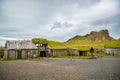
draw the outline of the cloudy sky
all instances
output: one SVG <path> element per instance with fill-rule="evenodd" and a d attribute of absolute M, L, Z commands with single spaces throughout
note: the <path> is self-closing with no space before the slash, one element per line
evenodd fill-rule
<path fill-rule="evenodd" d="M 9 40 L 26 39 L 30 39 L 34 37 L 42 37 L 46 38 L 50 40 L 63 41 L 65 41 L 72 37 L 76 35 L 84 35 L 91 32 L 92 31 L 98 31 L 102 29 L 108 29 L 110 33 L 111 36 L 117 39 L 118 38 L 120 38 L 120 0 L 0 0 L 0 45 L 3 44 L 4 44 L 5 40 Z"/>

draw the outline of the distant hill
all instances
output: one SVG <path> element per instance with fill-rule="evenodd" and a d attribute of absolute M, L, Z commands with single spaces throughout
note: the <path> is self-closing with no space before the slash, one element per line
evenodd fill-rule
<path fill-rule="evenodd" d="M 80 41 L 80 40 L 93 41 L 107 41 L 116 40 L 110 36 L 108 30 L 99 30 L 101 31 L 96 32 L 98 31 L 93 31 L 89 34 L 87 34 L 84 36 L 80 36 L 78 35 L 68 40 L 67 42 L 72 41 L 77 41 L 75 40 Z"/>
<path fill-rule="evenodd" d="M 72 38 L 65 42 L 65 45 L 69 48 L 81 50 L 86 50 L 90 48 L 90 47 L 97 48 L 109 47 L 110 48 L 120 48 L 120 41 L 115 39 L 110 36 L 108 30 L 101 30 L 99 31 L 93 31 L 88 34 L 87 34 L 84 36 L 80 36 L 78 35 Z"/>

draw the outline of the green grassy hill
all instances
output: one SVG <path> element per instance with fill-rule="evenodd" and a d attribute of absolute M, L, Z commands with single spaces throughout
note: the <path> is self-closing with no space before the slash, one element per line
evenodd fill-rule
<path fill-rule="evenodd" d="M 79 41 L 75 41 L 67 42 L 65 43 L 67 47 L 68 46 L 70 48 L 77 49 L 81 50 L 80 49 L 84 50 L 85 48 L 85 50 L 91 48 L 89 47 L 98 48 L 105 48 L 103 47 L 110 48 L 120 48 L 120 41 L 116 40 L 110 41 L 100 41 L 102 42 L 94 41 L 90 41 L 83 40 Z"/>
<path fill-rule="evenodd" d="M 67 47 L 80 50 L 87 50 L 91 48 L 91 47 L 96 48 L 101 48 L 105 47 L 112 48 L 120 48 L 120 40 L 116 40 L 113 38 L 109 36 L 109 34 L 108 30 L 103 30 L 96 32 L 97 31 L 92 31 L 91 33 L 84 36 L 78 36 L 78 35 L 68 40 L 65 44 Z"/>
<path fill-rule="evenodd" d="M 116 41 L 107 42 L 105 45 L 105 47 L 110 48 L 120 48 L 120 40 L 116 40 Z"/>
<path fill-rule="evenodd" d="M 107 41 L 116 40 L 110 36 L 109 37 L 109 33 L 108 30 L 99 30 L 101 31 L 96 32 L 98 31 L 93 31 L 89 34 L 87 34 L 84 36 L 80 36 L 78 35 L 68 40 L 67 42 L 71 42 L 73 40 L 74 41 L 75 40 L 79 41 L 80 40 L 93 41 Z"/>

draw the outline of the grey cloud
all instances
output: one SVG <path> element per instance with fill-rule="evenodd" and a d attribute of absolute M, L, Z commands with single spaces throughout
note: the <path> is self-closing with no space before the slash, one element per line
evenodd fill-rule
<path fill-rule="evenodd" d="M 99 26 L 99 25 L 112 24 L 116 24 L 116 23 L 120 24 L 119 22 L 120 20 L 120 12 L 119 14 L 111 16 L 107 18 L 99 19 L 95 21 L 93 21 L 89 24 L 91 25 L 95 25 Z"/>
<path fill-rule="evenodd" d="M 115 38 L 120 38 L 120 34 L 119 36 L 120 32 L 120 12 L 119 14 L 111 16 L 107 18 L 99 19 L 101 20 L 94 21 L 89 24 L 92 26 L 94 26 L 99 29 L 104 29 L 105 28 L 109 30 L 111 36 Z M 103 28 L 100 28 L 101 27 Z"/>
<path fill-rule="evenodd" d="M 56 28 L 61 28 L 62 26 L 60 22 L 56 22 L 52 25 L 54 26 L 50 29 L 52 30 Z"/>
<path fill-rule="evenodd" d="M 84 7 L 92 5 L 100 2 L 102 0 L 84 0 L 86 1 L 82 0 L 50 0 L 52 1 L 46 0 L 42 0 L 46 3 L 47 1 L 49 5 L 49 3 L 55 5 L 60 5 L 58 6 L 62 5 L 60 6 L 64 5 L 77 4 L 81 7 Z"/>
<path fill-rule="evenodd" d="M 67 27 L 68 28 L 73 26 L 73 24 L 66 22 L 60 23 L 62 22 L 56 22 L 52 25 L 54 26 L 50 29 L 52 30 L 58 28 L 63 28 Z"/>
<path fill-rule="evenodd" d="M 98 3 L 102 1 L 100 0 L 85 0 L 87 1 L 82 0 L 78 0 L 78 2 L 77 2 L 79 7 L 85 8 L 88 7 L 93 6 L 93 5 Z"/>
<path fill-rule="evenodd" d="M 120 37 L 120 23 L 117 23 L 115 24 L 109 29 L 110 33 L 111 36 L 117 39 L 119 39 Z"/>

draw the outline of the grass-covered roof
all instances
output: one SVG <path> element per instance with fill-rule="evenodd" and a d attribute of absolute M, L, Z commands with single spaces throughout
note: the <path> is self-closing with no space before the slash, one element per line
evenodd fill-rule
<path fill-rule="evenodd" d="M 48 44 L 48 40 L 44 38 L 33 38 L 32 40 L 34 44 Z"/>
<path fill-rule="evenodd" d="M 48 45 L 53 49 L 67 49 L 67 48 L 63 42 L 58 42 L 52 41 L 48 41 Z"/>
<path fill-rule="evenodd" d="M 75 46 L 73 47 L 74 46 L 68 48 L 79 50 L 82 51 L 88 51 L 92 48 L 89 46 Z"/>

